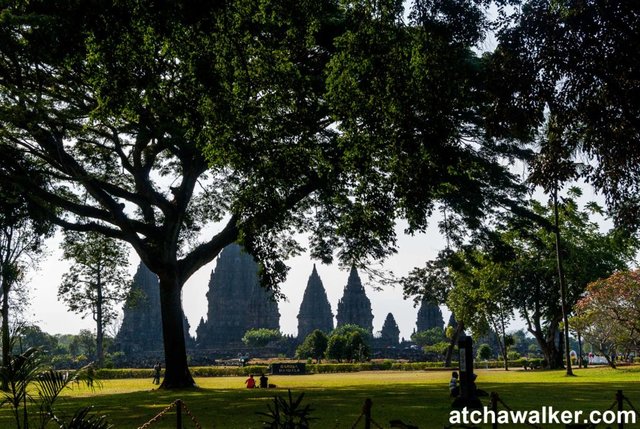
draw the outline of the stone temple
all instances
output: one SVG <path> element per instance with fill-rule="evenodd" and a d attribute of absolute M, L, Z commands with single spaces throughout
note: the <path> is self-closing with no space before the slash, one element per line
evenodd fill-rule
<path fill-rule="evenodd" d="M 308 281 L 298 315 L 298 340 L 302 341 L 312 332 L 317 329 L 327 333 L 333 330 L 333 314 L 327 296 L 325 289 L 314 264 L 313 269 Z"/>
<path fill-rule="evenodd" d="M 134 277 L 129 297 L 125 303 L 122 324 L 116 337 L 118 348 L 126 354 L 152 352 L 163 352 L 163 345 L 161 315 L 159 285 L 158 277 L 141 262 Z M 192 347 L 194 342 L 189 333 L 189 323 L 183 315 L 183 323 L 187 348 Z"/>
<path fill-rule="evenodd" d="M 364 287 L 363 287 L 356 268 L 352 267 L 347 284 L 345 287 L 343 296 L 338 304 L 337 313 L 337 326 L 341 326 L 347 324 L 353 324 L 361 326 L 370 332 L 373 332 L 373 317 L 370 300 L 366 295 Z"/>
<path fill-rule="evenodd" d="M 233 244 L 223 249 L 218 258 L 216 266 L 211 275 L 207 294 L 208 304 L 207 320 L 202 319 L 197 329 L 197 346 L 201 349 L 215 348 L 232 344 L 241 346 L 241 340 L 247 330 L 260 328 L 279 329 L 279 320 L 280 316 L 277 303 L 269 292 L 260 286 L 258 275 L 258 266 L 251 256 L 243 251 L 239 245 Z"/>
<path fill-rule="evenodd" d="M 435 301 L 423 300 L 419 309 L 417 319 L 417 331 L 419 332 L 431 329 L 437 327 L 444 330 L 444 322 L 441 310 Z"/>
<path fill-rule="evenodd" d="M 383 347 L 393 346 L 397 346 L 400 342 L 399 338 L 400 332 L 399 328 L 392 313 L 388 313 L 384 323 L 381 331 L 380 342 Z"/>

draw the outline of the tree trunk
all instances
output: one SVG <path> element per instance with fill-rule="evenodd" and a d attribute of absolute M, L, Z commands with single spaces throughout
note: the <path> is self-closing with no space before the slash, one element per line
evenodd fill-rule
<path fill-rule="evenodd" d="M 457 343 L 458 339 L 460 335 L 464 330 L 464 324 L 462 321 L 458 321 L 457 327 L 448 347 L 445 356 L 445 367 L 451 367 L 453 351 Z"/>
<path fill-rule="evenodd" d="M 545 341 L 545 342 L 539 344 L 545 360 L 546 360 L 548 369 L 557 369 L 562 368 L 562 358 L 561 354 L 554 344 L 550 344 Z"/>
<path fill-rule="evenodd" d="M 577 333 L 578 346 L 579 350 L 578 355 L 579 363 L 578 367 L 581 368 L 583 367 L 583 358 L 582 339 L 580 333 Z"/>
<path fill-rule="evenodd" d="M 171 277 L 171 275 L 163 274 L 161 277 L 159 274 L 163 338 L 165 355 L 165 373 L 163 381 L 160 388 L 172 389 L 177 388 L 188 388 L 195 387 L 195 383 L 190 373 L 187 362 L 186 346 L 183 323 L 183 315 L 181 301 L 181 286 L 175 277 Z"/>
<path fill-rule="evenodd" d="M 2 364 L 7 365 L 10 360 L 11 348 L 11 342 L 9 328 L 9 292 L 10 288 L 9 281 L 6 274 L 2 276 L 2 354 Z M 8 389 L 7 381 L 3 379 L 1 388 L 4 392 Z"/>
<path fill-rule="evenodd" d="M 97 327 L 96 334 L 96 348 L 97 362 L 99 367 L 102 367 L 104 363 L 104 352 L 103 339 L 104 335 L 103 330 L 103 294 L 101 278 L 101 268 L 99 263 L 98 268 L 98 272 L 96 296 L 96 323 Z"/>
<path fill-rule="evenodd" d="M 555 239 L 556 255 L 558 274 L 560 289 L 561 303 L 563 326 L 563 331 L 565 358 L 566 372 L 568 376 L 574 375 L 572 370 L 570 354 L 569 330 L 567 300 L 567 292 L 562 262 L 561 251 L 561 241 L 559 224 L 558 205 L 558 187 L 556 183 L 553 196 L 555 232 Z"/>
<path fill-rule="evenodd" d="M 506 334 L 503 329 L 502 336 L 502 344 L 500 345 L 502 353 L 504 365 L 504 370 L 507 371 L 509 370 L 508 361 L 508 354 L 506 342 Z"/>
<path fill-rule="evenodd" d="M 556 369 L 563 368 L 563 361 L 562 354 L 555 342 L 556 330 L 549 332 L 546 338 L 542 331 L 530 330 L 528 331 L 533 334 L 547 363 L 547 369 Z M 546 339 L 550 337 L 550 341 Z"/>

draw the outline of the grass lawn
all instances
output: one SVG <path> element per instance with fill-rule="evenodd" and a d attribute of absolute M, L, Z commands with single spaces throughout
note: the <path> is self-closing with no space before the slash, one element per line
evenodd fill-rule
<path fill-rule="evenodd" d="M 246 429 L 263 427 L 256 412 L 265 411 L 274 394 L 286 395 L 289 388 L 294 395 L 305 392 L 305 403 L 311 404 L 315 410 L 312 415 L 317 418 L 312 427 L 320 429 L 351 428 L 361 412 L 363 401 L 368 397 L 373 400 L 373 420 L 386 428 L 390 419 L 399 419 L 422 428 L 441 428 L 447 424 L 451 401 L 448 397 L 449 371 L 382 371 L 352 373 L 270 377 L 270 382 L 277 384 L 277 389 L 244 389 L 244 377 L 218 377 L 196 379 L 200 389 L 176 392 L 156 391 L 150 379 L 107 380 L 95 392 L 81 387 L 66 392 L 57 404 L 58 410 L 69 414 L 77 408 L 92 404 L 99 413 L 106 413 L 116 428 L 137 428 L 178 398 L 182 399 L 193 413 L 204 429 Z M 576 370 L 577 377 L 566 377 L 562 371 L 478 370 L 478 386 L 484 390 L 498 392 L 505 403 L 515 410 L 536 409 L 549 405 L 561 410 L 607 410 L 614 400 L 616 390 L 621 388 L 636 408 L 640 410 L 640 366 L 615 370 L 595 368 Z M 15 427 L 6 404 L 0 411 L 0 429 Z M 175 415 L 172 411 L 150 429 L 175 428 Z M 187 421 L 184 428 L 194 427 Z"/>

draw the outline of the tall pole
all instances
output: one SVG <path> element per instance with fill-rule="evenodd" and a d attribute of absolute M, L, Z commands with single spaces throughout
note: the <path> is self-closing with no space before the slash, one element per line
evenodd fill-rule
<path fill-rule="evenodd" d="M 562 262 L 560 246 L 561 242 L 559 222 L 558 203 L 558 182 L 556 181 L 553 191 L 554 221 L 555 242 L 556 252 L 556 257 L 560 289 L 561 304 L 563 324 L 564 343 L 566 375 L 570 376 L 574 376 L 572 369 L 570 357 L 569 330 L 567 300 L 567 293 Z"/>

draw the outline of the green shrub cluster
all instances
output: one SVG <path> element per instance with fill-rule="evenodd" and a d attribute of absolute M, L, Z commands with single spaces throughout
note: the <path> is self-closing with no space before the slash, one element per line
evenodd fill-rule
<path fill-rule="evenodd" d="M 540 358 L 521 358 L 513 360 L 508 360 L 509 367 L 516 368 L 520 368 L 524 367 L 526 362 L 528 368 L 529 367 L 533 366 L 537 368 L 544 368 L 545 364 L 544 359 Z M 475 368 L 492 368 L 503 368 L 505 363 L 501 360 L 492 360 L 490 361 L 474 361 Z"/>
<path fill-rule="evenodd" d="M 386 360 L 382 362 L 352 363 L 331 363 L 307 365 L 307 371 L 311 373 L 340 373 L 366 371 L 387 370 L 396 370 L 401 371 L 437 369 L 444 368 L 444 362 L 395 362 L 390 360 Z"/>

